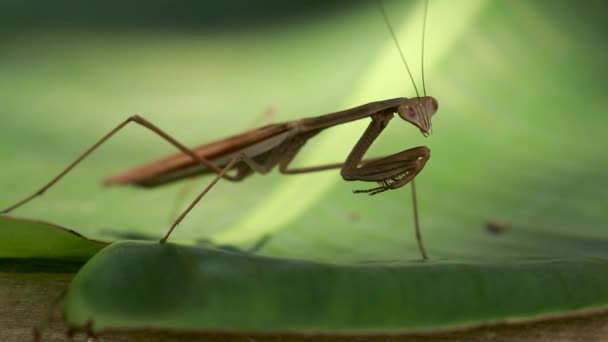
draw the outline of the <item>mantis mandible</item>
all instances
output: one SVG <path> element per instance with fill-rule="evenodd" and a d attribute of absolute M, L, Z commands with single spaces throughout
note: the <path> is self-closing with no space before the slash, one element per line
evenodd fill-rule
<path fill-rule="evenodd" d="M 178 224 L 219 180 L 239 181 L 256 172 L 262 175 L 277 167 L 282 174 L 296 174 L 338 169 L 343 179 L 347 181 L 376 182 L 377 187 L 352 192 L 373 195 L 389 190 L 400 188 L 411 182 L 416 238 L 422 259 L 427 259 L 420 232 L 414 179 L 421 171 L 430 157 L 430 149 L 425 146 L 414 147 L 388 156 L 363 159 L 369 148 L 397 113 L 400 118 L 417 127 L 425 137 L 431 133 L 431 119 L 438 109 L 437 99 L 426 95 L 424 80 L 424 64 L 422 64 L 423 96 L 419 95 L 417 87 L 383 6 L 379 3 L 382 14 L 416 91 L 416 98 L 396 98 L 372 102 L 353 108 L 324 115 L 268 125 L 193 148 L 187 147 L 155 125 L 139 115 L 130 117 L 118 125 L 88 149 L 47 184 L 17 203 L 0 212 L 8 213 L 42 194 L 55 184 L 90 154 L 129 123 L 136 123 L 150 130 L 177 148 L 182 152 L 105 179 L 105 185 L 129 184 L 147 187 L 154 187 L 186 178 L 210 173 L 217 175 L 180 215 L 171 226 L 159 243 L 165 243 Z M 327 128 L 368 117 L 372 120 L 349 154 L 344 162 L 291 169 L 290 164 L 307 141 Z M 428 6 L 428 0 L 425 7 L 422 38 L 422 60 L 424 60 L 424 36 Z"/>

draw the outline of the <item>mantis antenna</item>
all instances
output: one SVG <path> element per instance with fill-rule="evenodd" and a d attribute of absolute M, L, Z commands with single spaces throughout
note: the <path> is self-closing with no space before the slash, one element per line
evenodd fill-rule
<path fill-rule="evenodd" d="M 427 96 L 425 83 L 424 62 L 425 39 L 426 26 L 428 11 L 429 1 L 427 0 L 425 2 L 425 7 L 424 11 L 423 22 L 421 50 L 421 67 L 422 81 L 423 93 L 425 97 Z M 426 107 L 424 107 L 425 113 L 426 116 Z M 431 125 L 431 135 L 432 133 L 432 127 Z"/>
<path fill-rule="evenodd" d="M 424 18 L 422 24 L 422 52 L 420 64 L 420 68 L 422 69 L 422 92 L 426 97 L 426 85 L 424 81 L 424 38 L 426 31 L 426 18 L 428 14 L 429 10 L 429 0 L 426 0 L 426 1 L 424 5 Z"/>
<path fill-rule="evenodd" d="M 424 15 L 423 18 L 422 41 L 421 52 L 421 63 L 422 81 L 423 93 L 426 98 L 426 96 L 425 76 L 424 71 L 424 60 L 425 40 L 425 36 L 427 17 L 429 2 L 430 1 L 426 0 L 425 5 Z"/>
<path fill-rule="evenodd" d="M 383 16 L 388 29 L 395 44 L 399 52 L 401 58 L 407 71 L 415 90 L 417 98 L 420 98 L 418 89 L 415 83 L 411 72 L 403 53 L 398 40 L 390 22 L 382 0 L 378 0 L 378 4 L 381 12 Z M 428 5 L 428 0 L 427 3 Z"/>

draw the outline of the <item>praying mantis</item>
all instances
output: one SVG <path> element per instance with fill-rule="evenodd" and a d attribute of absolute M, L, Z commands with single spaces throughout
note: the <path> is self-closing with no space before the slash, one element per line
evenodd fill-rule
<path fill-rule="evenodd" d="M 193 148 L 189 148 L 143 117 L 138 115 L 127 118 L 90 147 L 49 182 L 33 193 L 0 213 L 8 213 L 41 195 L 54 185 L 101 145 L 130 123 L 135 123 L 153 132 L 178 149 L 180 153 L 127 171 L 105 179 L 106 185 L 128 184 L 151 188 L 183 179 L 206 174 L 215 174 L 214 178 L 178 217 L 159 242 L 164 244 L 182 220 L 217 183 L 221 179 L 238 182 L 255 173 L 266 174 L 277 167 L 280 173 L 288 175 L 340 169 L 340 174 L 345 181 L 377 182 L 376 187 L 352 192 L 374 195 L 390 190 L 398 189 L 411 182 L 416 238 L 422 259 L 428 258 L 422 241 L 419 224 L 416 189 L 414 179 L 422 170 L 430 157 L 430 149 L 425 146 L 415 147 L 387 156 L 364 159 L 365 154 L 396 114 L 402 119 L 418 128 L 425 137 L 432 132 L 432 117 L 438 110 L 437 99 L 427 95 L 424 80 L 424 36 L 428 6 L 428 0 L 425 7 L 422 38 L 422 65 L 423 97 L 419 92 L 382 3 L 379 6 L 390 33 L 416 91 L 416 98 L 402 97 L 372 102 L 353 108 L 324 115 L 268 125 Z M 371 118 L 371 122 L 343 162 L 296 168 L 291 168 L 290 164 L 309 140 L 327 128 L 365 118 Z"/>

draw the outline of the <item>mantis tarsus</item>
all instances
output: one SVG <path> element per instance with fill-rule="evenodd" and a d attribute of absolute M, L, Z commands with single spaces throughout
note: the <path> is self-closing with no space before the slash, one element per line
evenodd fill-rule
<path fill-rule="evenodd" d="M 343 180 L 377 182 L 378 186 L 364 190 L 357 190 L 353 193 L 366 193 L 373 195 L 392 189 L 397 189 L 411 182 L 417 243 L 422 257 L 427 259 L 419 228 L 414 179 L 423 168 L 430 156 L 430 150 L 423 145 L 391 155 L 363 160 L 364 155 L 397 112 L 399 117 L 419 128 L 425 137 L 431 132 L 431 118 L 439 107 L 435 98 L 426 95 L 423 71 L 423 82 L 424 96 L 420 96 L 408 66 L 384 9 L 380 3 L 382 13 L 417 93 L 417 98 L 396 98 L 368 103 L 357 107 L 325 115 L 269 125 L 190 149 L 141 116 L 136 115 L 128 118 L 104 136 L 48 183 L 31 195 L 1 212 L 8 213 L 44 193 L 97 148 L 128 124 L 134 122 L 152 131 L 179 149 L 181 153 L 128 171 L 106 179 L 105 184 L 132 184 L 147 187 L 154 187 L 185 178 L 210 173 L 217 175 L 177 218 L 160 242 L 165 243 L 174 229 L 209 190 L 222 178 L 238 182 L 254 172 L 265 174 L 277 166 L 282 174 L 306 173 L 339 168 Z M 324 129 L 370 116 L 371 122 L 351 151 L 344 162 L 291 169 L 290 164 L 307 141 Z M 426 22 L 427 1 L 425 9 L 422 44 L 424 49 L 424 29 Z"/>

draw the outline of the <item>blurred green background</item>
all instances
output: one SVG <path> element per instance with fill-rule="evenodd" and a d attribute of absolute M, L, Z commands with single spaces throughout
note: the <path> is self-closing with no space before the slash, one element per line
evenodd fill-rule
<path fill-rule="evenodd" d="M 185 2 L 151 1 L 145 3 L 60 1 L 56 2 L 0 1 L 0 207 L 8 206 L 43 184 L 95 141 L 131 114 L 140 114 L 190 146 L 197 145 L 251 128 L 269 106 L 277 106 L 276 122 L 324 114 L 376 100 L 415 94 L 375 2 L 269 2 L 232 1 L 226 2 Z M 424 139 L 417 129 L 395 118 L 369 153 L 376 155 L 391 154 L 423 143 L 432 149 L 432 158 L 417 179 L 423 236 L 431 258 L 490 259 L 554 256 L 606 256 L 608 244 L 608 181 L 605 176 L 608 165 L 604 139 L 608 125 L 604 100 L 608 84 L 605 1 L 537 1 L 431 0 L 429 9 L 425 60 L 427 92 L 437 98 L 441 107 L 434 119 L 434 136 Z M 261 253 L 280 256 L 338 260 L 417 258 L 409 188 L 373 196 L 353 195 L 350 190 L 368 188 L 370 184 L 344 182 L 336 170 L 313 175 L 283 176 L 277 173 L 253 176 L 240 183 L 221 182 L 177 229 L 171 241 L 192 244 L 207 239 L 246 246 L 269 232 L 273 237 Z M 185 200 L 180 200 L 181 184 L 150 190 L 125 187 L 104 188 L 101 179 L 134 165 L 175 152 L 173 147 L 141 128 L 131 126 L 98 151 L 44 197 L 13 213 L 63 224 L 93 238 L 112 240 L 128 235 L 160 238 Z M 367 120 L 326 131 L 306 147 L 295 165 L 310 165 L 343 160 L 367 125 Z M 420 42 L 423 2 L 398 1 L 385 5 L 416 78 L 420 83 Z M 502 221 L 509 229 L 502 234 L 490 234 L 485 227 L 489 221 Z M 202 188 L 211 178 L 196 179 L 194 189 Z"/>

